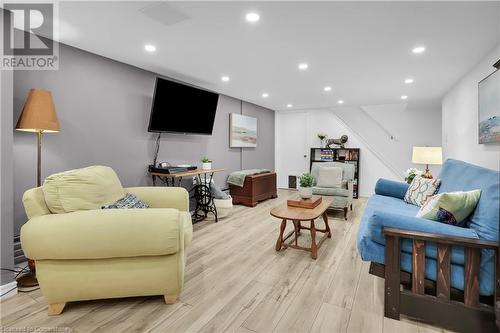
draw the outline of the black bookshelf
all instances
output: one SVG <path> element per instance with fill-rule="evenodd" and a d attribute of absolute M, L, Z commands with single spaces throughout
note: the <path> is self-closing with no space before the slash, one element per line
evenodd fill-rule
<path fill-rule="evenodd" d="M 310 155 L 310 170 L 311 170 L 313 162 L 339 162 L 354 164 L 355 170 L 353 184 L 353 198 L 358 198 L 359 181 L 360 157 L 360 148 L 311 148 Z"/>

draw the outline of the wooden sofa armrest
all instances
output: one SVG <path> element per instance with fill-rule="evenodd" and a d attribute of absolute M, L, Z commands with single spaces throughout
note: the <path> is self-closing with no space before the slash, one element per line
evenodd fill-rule
<path fill-rule="evenodd" d="M 441 234 L 437 234 L 415 231 L 401 229 L 395 228 L 384 228 L 383 231 L 384 235 L 389 236 L 425 241 L 430 241 L 442 244 L 454 245 L 474 248 L 495 249 L 495 250 L 499 248 L 498 242 L 485 240 L 462 237 L 453 236 L 449 236 Z"/>
<path fill-rule="evenodd" d="M 486 307 L 480 301 L 479 277 L 482 249 L 494 251 L 496 265 L 495 272 L 495 279 L 499 277 L 500 267 L 498 258 L 499 246 L 497 242 L 477 239 L 414 231 L 388 227 L 383 229 L 386 242 L 385 247 L 385 291 L 384 312 L 386 317 L 399 320 L 400 310 L 407 315 L 417 318 L 423 318 L 431 313 L 435 320 L 454 327 L 460 327 L 448 316 L 440 318 L 436 313 L 445 308 L 453 309 L 454 313 L 461 313 L 464 319 L 462 324 L 468 321 L 477 323 L 476 319 L 481 318 L 485 323 L 487 318 L 489 324 L 493 311 L 492 306 Z M 451 281 L 451 246 L 463 246 L 465 254 L 463 303 L 450 301 Z M 425 241 L 437 243 L 437 253 L 436 264 L 437 268 L 435 296 L 426 294 L 425 285 Z M 412 255 L 411 291 L 400 290 L 401 278 L 400 279 L 401 239 L 412 239 Z M 495 283 L 494 303 L 500 302 L 500 283 Z M 425 314 L 421 311 L 426 307 Z"/>

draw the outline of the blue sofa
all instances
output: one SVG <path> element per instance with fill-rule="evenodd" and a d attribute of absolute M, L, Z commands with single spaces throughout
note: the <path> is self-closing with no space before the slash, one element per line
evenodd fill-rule
<path fill-rule="evenodd" d="M 438 177 L 442 181 L 438 192 L 467 191 L 481 188 L 481 195 L 478 205 L 469 218 L 469 228 L 463 228 L 415 217 L 419 207 L 404 202 L 403 199 L 409 184 L 381 179 L 377 182 L 374 195 L 369 199 L 359 228 L 357 243 L 359 252 L 363 260 L 384 264 L 385 242 L 383 231 L 384 227 L 435 234 L 491 241 L 498 241 L 499 234 L 500 172 L 469 164 L 461 161 L 449 159 L 443 165 L 441 173 Z M 481 255 L 479 278 L 479 289 L 480 295 L 487 296 L 494 294 L 495 254 L 493 250 L 483 249 Z M 451 253 L 451 287 L 464 291 L 464 273 L 465 259 L 464 248 L 460 246 L 452 246 Z M 425 279 L 436 281 L 436 265 L 437 249 L 436 244 L 426 242 L 425 251 Z M 401 271 L 412 272 L 412 241 L 404 238 L 401 242 Z"/>

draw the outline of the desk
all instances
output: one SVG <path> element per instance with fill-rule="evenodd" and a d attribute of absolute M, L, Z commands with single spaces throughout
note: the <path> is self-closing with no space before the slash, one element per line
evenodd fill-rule
<path fill-rule="evenodd" d="M 196 177 L 198 181 L 196 185 L 189 189 L 190 197 L 196 199 L 196 207 L 192 216 L 194 223 L 204 220 L 209 212 L 213 213 L 215 217 L 215 222 L 218 222 L 217 210 L 213 200 L 213 197 L 210 190 L 210 185 L 213 179 L 214 173 L 224 171 L 225 169 L 220 168 L 216 169 L 205 170 L 199 169 L 191 170 L 170 174 L 155 172 L 149 172 L 152 177 L 154 187 L 158 178 L 160 180 L 167 186 L 181 186 L 183 178 L 192 177 Z"/>

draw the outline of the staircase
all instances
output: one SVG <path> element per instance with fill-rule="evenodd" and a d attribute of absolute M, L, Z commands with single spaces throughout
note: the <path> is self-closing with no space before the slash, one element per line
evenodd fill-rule
<path fill-rule="evenodd" d="M 402 143 L 380 123 L 359 107 L 346 107 L 344 108 L 336 108 L 331 110 L 341 123 L 357 135 L 357 136 L 374 155 L 390 170 L 391 170 L 398 179 L 404 179 L 403 172 L 410 166 L 407 162 L 409 158 L 408 151 L 408 147 Z"/>

